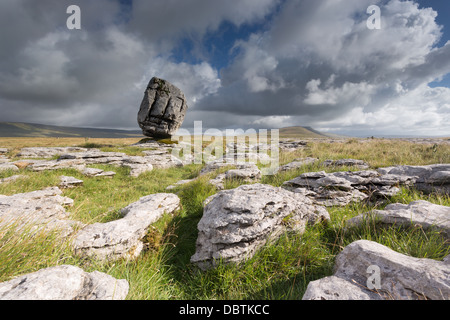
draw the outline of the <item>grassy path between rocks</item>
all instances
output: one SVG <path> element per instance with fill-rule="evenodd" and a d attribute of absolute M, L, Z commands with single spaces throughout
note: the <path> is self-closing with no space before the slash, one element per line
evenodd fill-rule
<path fill-rule="evenodd" d="M 55 265 L 70 264 L 78 266 L 89 272 L 96 270 L 107 273 L 119 279 L 127 279 L 131 285 L 127 299 L 301 299 L 309 282 L 333 274 L 334 257 L 347 245 L 356 240 L 365 239 L 378 242 L 399 252 L 416 257 L 440 260 L 450 252 L 449 245 L 441 235 L 432 231 L 425 231 L 418 227 L 405 229 L 372 224 L 344 233 L 344 222 L 361 213 L 375 209 L 382 209 L 389 203 L 409 203 L 416 200 L 425 200 L 442 205 L 450 206 L 450 196 L 425 195 L 413 189 L 403 188 L 401 193 L 391 198 L 383 205 L 372 206 L 360 203 L 341 207 L 328 208 L 332 221 L 325 226 L 320 225 L 309 227 L 303 235 L 287 233 L 275 242 L 268 244 L 251 259 L 239 265 L 220 265 L 216 269 L 204 272 L 189 263 L 189 259 L 194 252 L 197 235 L 197 224 L 202 215 L 204 199 L 217 192 L 205 176 L 171 191 L 178 193 L 182 203 L 182 209 L 174 215 L 166 215 L 152 226 L 145 238 L 146 250 L 134 261 L 122 260 L 104 263 L 89 259 L 82 259 L 74 255 L 70 248 L 70 243 L 58 241 L 56 235 L 47 233 L 31 236 L 28 232 L 15 233 L 14 229 L 0 230 L 0 283 L 13 277 Z M 0 185 L 0 194 L 7 195 L 32 191 L 58 185 L 60 175 L 68 175 L 84 180 L 83 186 L 63 191 L 63 195 L 74 199 L 74 206 L 66 209 L 73 214 L 69 218 L 87 223 L 106 222 L 120 218 L 120 209 L 144 196 L 165 191 L 166 187 L 180 180 L 196 177 L 201 169 L 201 165 L 189 165 L 181 168 L 155 169 L 136 178 L 130 177 L 128 169 L 108 166 L 92 166 L 98 168 L 116 171 L 117 175 L 110 179 L 85 177 L 75 170 L 63 170 L 40 172 L 32 172 L 22 169 L 18 172 L 0 172 L 0 179 L 21 173 L 27 177 Z M 363 142 L 353 139 L 343 143 L 310 142 L 307 148 L 288 154 L 281 154 L 281 165 L 289 162 L 296 158 L 315 157 L 321 160 L 351 158 L 364 160 L 374 168 L 396 165 L 422 165 L 442 163 L 450 163 L 450 145 L 431 146 L 392 140 L 367 140 Z M 300 169 L 271 176 L 264 176 L 261 183 L 277 186 L 305 172 L 324 170 L 331 173 L 335 169 L 309 165 Z M 137 152 L 131 147 L 125 147 L 125 142 L 112 140 L 95 143 L 107 145 L 113 151 L 120 147 L 123 152 Z M 33 139 L 27 138 L 27 142 L 16 140 L 9 144 L 0 137 L 0 147 L 19 148 L 33 145 Z M 55 139 L 44 146 L 61 146 L 78 145 L 84 143 Z M 233 181 L 226 183 L 225 188 L 236 188 L 240 183 Z M 356 170 L 353 168 L 341 168 L 338 170 Z"/>

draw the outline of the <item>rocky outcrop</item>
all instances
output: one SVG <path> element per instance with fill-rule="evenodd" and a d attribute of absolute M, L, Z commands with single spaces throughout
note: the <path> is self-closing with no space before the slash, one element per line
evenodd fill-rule
<path fill-rule="evenodd" d="M 382 300 L 386 299 L 393 300 L 450 300 L 450 255 L 443 262 L 424 258 L 420 259 L 404 255 L 394 251 L 378 243 L 365 240 L 359 240 L 345 247 L 343 251 L 336 257 L 335 271 L 333 276 L 310 282 L 302 300 L 346 300 L 350 299 L 361 300 Z"/>
<path fill-rule="evenodd" d="M 138 123 L 142 130 L 144 135 L 157 138 L 170 138 L 180 127 L 183 121 L 188 108 L 185 97 L 181 90 L 165 80 L 154 77 L 150 81 L 145 92 L 138 115 Z"/>
<path fill-rule="evenodd" d="M 28 168 L 33 171 L 57 170 L 58 169 L 70 168 L 78 170 L 88 176 L 92 176 L 92 172 L 97 171 L 94 176 L 113 176 L 115 173 L 111 171 L 103 173 L 98 169 L 86 168 L 86 166 L 100 164 L 126 167 L 130 168 L 130 175 L 136 177 L 143 173 L 154 170 L 152 168 L 166 168 L 183 166 L 184 163 L 169 153 L 168 149 L 154 151 L 154 150 L 142 151 L 146 156 L 129 156 L 124 153 L 116 152 L 103 152 L 95 149 L 91 149 L 86 152 L 77 152 L 62 154 L 58 160 L 28 160 Z"/>
<path fill-rule="evenodd" d="M 338 160 L 327 160 L 322 163 L 323 166 L 344 167 L 342 166 L 351 167 L 355 167 L 361 169 L 367 169 L 371 166 L 369 164 L 362 160 L 350 159 L 342 159 Z"/>
<path fill-rule="evenodd" d="M 281 151 L 286 152 L 292 152 L 303 148 L 307 146 L 307 142 L 303 141 L 280 141 L 280 142 L 279 146 Z"/>
<path fill-rule="evenodd" d="M 242 261 L 249 258 L 270 239 L 274 239 L 287 230 L 295 230 L 301 233 L 307 224 L 329 219 L 328 212 L 322 207 L 313 205 L 311 201 L 303 196 L 283 189 L 261 184 L 244 185 L 234 189 L 222 191 L 212 196 L 205 201 L 203 216 L 198 224 L 199 235 L 196 244 L 196 252 L 191 258 L 191 262 L 203 269 L 213 268 L 220 259 L 226 263 Z"/>
<path fill-rule="evenodd" d="M 391 175 L 382 177 L 378 172 L 374 171 L 342 172 L 330 173 L 323 172 L 312 172 L 303 174 L 298 177 L 284 183 L 283 187 L 306 196 L 314 200 L 316 203 L 327 206 L 343 206 L 355 201 L 360 201 L 369 198 L 374 199 L 383 198 L 394 195 L 401 190 L 396 186 L 403 185 L 410 185 L 414 182 L 413 178 Z"/>
<path fill-rule="evenodd" d="M 82 169 L 81 172 L 82 174 L 88 177 L 112 177 L 117 174 L 116 173 L 112 171 L 109 171 L 105 172 L 104 170 L 95 168 L 84 168 L 86 169 Z"/>
<path fill-rule="evenodd" d="M 102 164 L 117 166 L 131 167 L 130 175 L 136 177 L 145 172 L 153 170 L 153 167 L 145 157 L 137 157 L 129 156 L 123 153 L 113 152 L 103 152 L 96 150 L 90 150 L 86 152 L 78 152 L 63 154 L 56 160 L 30 160 L 29 169 L 33 171 L 37 171 L 54 170 L 68 168 L 76 169 L 87 176 L 112 176 L 116 174 L 112 171 L 104 172 L 103 170 L 90 168 L 85 167 L 89 165 Z"/>
<path fill-rule="evenodd" d="M 222 174 L 217 175 L 217 176 L 209 181 L 209 183 L 215 186 L 219 190 L 224 190 L 224 185 L 226 180 L 238 180 L 244 183 L 250 183 L 259 181 L 261 178 L 261 172 L 255 164 L 240 164 L 242 165 L 237 165 L 235 169 L 231 169 Z"/>
<path fill-rule="evenodd" d="M 24 158 L 50 158 L 61 155 L 66 153 L 77 152 L 86 152 L 90 149 L 78 147 L 28 147 L 21 149 L 17 156 Z"/>
<path fill-rule="evenodd" d="M 278 168 L 278 170 L 276 172 L 276 173 L 289 171 L 301 168 L 307 165 L 310 165 L 318 162 L 318 159 L 316 158 L 306 157 L 308 158 L 302 158 L 296 159 L 293 161 L 289 163 Z"/>
<path fill-rule="evenodd" d="M 1 163 L 0 164 L 0 172 L 3 171 L 9 171 L 7 170 L 14 171 L 19 171 L 18 167 L 11 163 L 7 162 L 3 162 Z"/>
<path fill-rule="evenodd" d="M 14 225 L 17 231 L 23 230 L 36 231 L 41 230 L 45 231 L 50 230 L 54 230 L 59 232 L 62 237 L 67 236 L 73 233 L 75 229 L 82 226 L 81 222 L 69 220 L 70 214 L 65 210 L 64 206 L 69 206 L 73 205 L 73 200 L 69 198 L 61 196 L 62 192 L 58 187 L 53 187 L 42 190 L 27 193 L 17 194 L 10 196 L 0 195 L 0 226 L 9 226 Z"/>
<path fill-rule="evenodd" d="M 0 179 L 0 184 L 7 183 L 15 181 L 19 179 L 24 179 L 28 178 L 28 176 L 22 175 L 14 175 L 6 178 Z"/>
<path fill-rule="evenodd" d="M 443 194 L 450 194 L 450 164 L 434 164 L 436 165 L 420 166 L 398 166 L 381 168 L 377 171 L 384 175 L 388 174 L 405 176 L 414 178 L 416 188 L 424 192 L 429 193 L 435 192 Z"/>
<path fill-rule="evenodd" d="M 433 228 L 443 233 L 447 239 L 450 239 L 450 207 L 433 204 L 427 201 L 419 200 L 406 205 L 397 203 L 388 205 L 384 210 L 374 210 L 360 215 L 350 219 L 346 222 L 347 227 L 352 227 L 359 226 L 366 222 L 375 221 L 380 223 L 407 227 L 419 225 L 424 229 L 428 229 Z"/>
<path fill-rule="evenodd" d="M 77 254 L 84 256 L 94 257 L 103 260 L 113 260 L 121 258 L 135 258 L 139 255 L 143 248 L 143 244 L 141 240 L 147 232 L 149 226 L 161 217 L 165 213 L 172 213 L 180 208 L 180 200 L 176 195 L 163 193 L 150 195 L 142 198 L 138 201 L 120 210 L 124 217 L 117 220 L 105 223 L 96 223 L 88 226 L 78 232 L 73 243 L 74 249 Z"/>
<path fill-rule="evenodd" d="M 0 283 L 0 300 L 124 300 L 128 294 L 129 286 L 128 282 L 124 279 L 118 280 L 111 276 L 97 271 L 88 273 L 77 267 L 69 265 L 61 265 L 40 270 L 36 272 L 21 276 L 6 282 Z"/>
<path fill-rule="evenodd" d="M 70 214 L 63 207 L 73 205 L 73 199 L 61 196 L 62 192 L 57 186 L 43 190 L 9 196 L 0 195 L 0 227 L 8 227 L 13 226 L 17 232 L 27 232 L 28 234 L 40 231 L 44 232 L 57 231 L 60 237 L 74 236 L 73 246 L 75 253 L 86 256 L 92 256 L 104 260 L 112 260 L 120 258 L 134 258 L 138 256 L 144 246 L 141 240 L 145 235 L 149 226 L 157 220 L 165 213 L 172 213 L 180 208 L 180 200 L 176 195 L 163 193 L 146 196 L 122 209 L 123 218 L 105 223 L 96 223 L 87 226 L 81 222 L 68 219 Z M 70 187 L 81 184 L 83 181 L 70 177 L 61 176 L 63 187 Z"/>
<path fill-rule="evenodd" d="M 282 186 L 292 191 L 300 193 L 313 199 L 316 203 L 328 206 L 340 205 L 341 206 L 346 205 L 353 201 L 359 201 L 367 199 L 373 200 L 377 200 L 392 196 L 400 192 L 399 186 L 413 186 L 423 191 L 437 191 L 441 193 L 449 194 L 450 190 L 450 182 L 449 177 L 450 169 L 450 165 L 446 164 L 440 165 L 418 166 L 402 166 L 383 168 L 378 169 L 377 171 L 371 170 L 351 172 L 337 172 L 333 173 L 319 172 L 312 172 L 303 174 L 298 177 L 284 183 Z"/>

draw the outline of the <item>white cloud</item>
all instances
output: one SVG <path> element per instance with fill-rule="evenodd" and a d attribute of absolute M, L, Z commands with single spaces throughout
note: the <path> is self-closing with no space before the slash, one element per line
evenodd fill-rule
<path fill-rule="evenodd" d="M 392 0 L 388 1 L 358 0 L 342 1 L 301 1 L 287 0 L 272 22 L 270 29 L 253 35 L 246 41 L 240 41 L 236 46 L 240 52 L 233 64 L 223 72 L 223 87 L 218 90 L 215 99 L 206 99 L 200 103 L 199 109 L 210 110 L 228 109 L 230 113 L 261 117 L 260 125 L 267 118 L 266 125 L 276 125 L 278 121 L 270 121 L 277 118 L 290 117 L 290 122 L 298 121 L 297 125 L 343 128 L 367 126 L 367 130 L 385 128 L 390 131 L 424 131 L 439 134 L 445 131 L 450 132 L 450 126 L 441 119 L 448 119 L 448 113 L 442 105 L 447 97 L 447 92 L 429 88 L 428 83 L 450 72 L 450 46 L 439 48 L 434 47 L 441 37 L 441 27 L 435 23 L 436 12 L 430 9 L 420 9 L 416 3 L 409 1 Z M 366 25 L 367 17 L 366 8 L 373 4 L 379 4 L 382 14 L 382 30 L 369 30 Z M 424 110 L 417 107 L 417 103 L 429 106 Z M 231 95 L 234 90 L 239 98 Z"/>
<path fill-rule="evenodd" d="M 361 107 L 354 108 L 352 111 L 345 115 L 329 121 L 318 122 L 318 127 L 329 128 L 337 127 L 347 132 L 352 131 L 352 127 L 358 131 L 364 128 L 369 129 L 376 134 L 381 135 L 390 135 L 395 134 L 432 136 L 433 135 L 439 135 L 444 136 L 449 134 L 450 112 L 450 88 L 432 88 L 424 85 L 408 92 L 404 92 L 394 99 L 374 111 L 367 112 Z"/>

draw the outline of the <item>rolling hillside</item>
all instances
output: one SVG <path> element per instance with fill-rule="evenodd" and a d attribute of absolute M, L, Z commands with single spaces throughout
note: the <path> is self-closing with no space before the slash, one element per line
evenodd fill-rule
<path fill-rule="evenodd" d="M 119 138 L 142 137 L 142 132 L 139 130 L 132 131 L 122 130 L 107 129 L 85 128 L 67 127 L 37 124 L 13 122 L 0 122 L 0 137 L 78 137 L 101 138 Z"/>
<path fill-rule="evenodd" d="M 143 137 L 141 130 L 124 130 L 106 129 L 90 128 L 68 127 L 16 122 L 0 122 L 0 137 L 55 137 L 64 138 L 68 137 L 73 138 L 83 138 L 87 137 L 92 138 L 126 138 Z M 295 127 L 291 127 L 281 128 L 279 132 L 281 138 L 305 139 L 312 138 L 339 138 L 340 136 L 320 132 L 310 127 L 304 127 L 299 126 Z"/>
<path fill-rule="evenodd" d="M 339 138 L 343 137 L 334 134 L 328 134 L 320 132 L 310 127 L 306 127 L 296 126 L 295 127 L 291 127 L 281 128 L 279 132 L 281 138 L 298 138 L 302 139 L 315 138 Z"/>

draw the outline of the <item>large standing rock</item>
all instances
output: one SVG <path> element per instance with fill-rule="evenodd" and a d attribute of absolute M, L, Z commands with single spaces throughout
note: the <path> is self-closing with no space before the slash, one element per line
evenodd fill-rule
<path fill-rule="evenodd" d="M 184 120 L 185 115 L 188 108 L 185 97 L 181 90 L 176 87 L 165 80 L 154 77 L 149 83 L 139 110 L 138 117 L 138 123 L 142 130 L 144 135 L 157 138 L 170 138 L 179 128 Z"/>
<path fill-rule="evenodd" d="M 61 265 L 40 270 L 36 272 L 24 275 L 6 282 L 0 283 L 0 300 L 122 300 L 126 298 L 129 288 L 128 282 L 124 279 L 118 280 L 111 276 L 97 271 L 88 273 L 77 267 L 69 265 Z"/>
<path fill-rule="evenodd" d="M 345 300 L 349 299 L 374 300 L 388 299 L 399 300 L 416 300 L 420 299 L 443 300 L 450 300 L 450 260 L 448 255 L 443 262 L 424 258 L 415 258 L 401 254 L 375 242 L 364 240 L 359 240 L 349 245 L 336 257 L 335 272 L 333 276 L 310 282 L 302 300 Z M 377 284 L 372 277 L 377 266 L 379 270 L 379 283 Z M 376 287 L 369 291 L 369 285 Z"/>
<path fill-rule="evenodd" d="M 203 217 L 198 224 L 199 233 L 196 245 L 196 252 L 191 258 L 191 262 L 197 265 L 202 269 L 207 269 L 216 265 L 217 259 L 226 262 L 238 262 L 249 258 L 270 239 L 275 239 L 286 230 L 295 230 L 302 233 L 307 223 L 330 219 L 328 213 L 323 207 L 313 205 L 312 201 L 301 195 L 283 189 L 261 184 L 242 185 L 235 189 L 222 191 L 208 198 L 205 202 Z"/>

